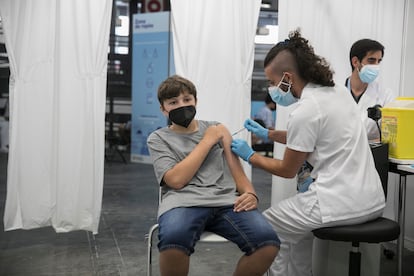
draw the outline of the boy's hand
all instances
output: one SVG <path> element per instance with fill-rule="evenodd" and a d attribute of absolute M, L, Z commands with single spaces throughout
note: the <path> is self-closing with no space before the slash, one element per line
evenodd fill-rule
<path fill-rule="evenodd" d="M 221 125 L 211 125 L 213 126 L 209 126 L 205 132 L 203 139 L 205 139 L 211 143 L 213 145 L 219 142 L 223 139 L 224 133 Z"/>
<path fill-rule="evenodd" d="M 231 150 L 236 154 L 246 161 L 249 162 L 250 157 L 256 152 L 249 146 L 245 140 L 239 139 L 234 139 L 231 144 Z"/>
<path fill-rule="evenodd" d="M 236 200 L 234 204 L 234 210 L 235 212 L 248 211 L 256 209 L 257 207 L 258 202 L 256 197 L 251 193 L 243 193 L 243 194 L 239 196 Z"/>
<path fill-rule="evenodd" d="M 258 123 L 251 119 L 247 119 L 244 123 L 244 126 L 246 129 L 254 134 L 264 140 L 268 139 L 268 134 L 269 130 L 268 129 L 263 127 Z"/>

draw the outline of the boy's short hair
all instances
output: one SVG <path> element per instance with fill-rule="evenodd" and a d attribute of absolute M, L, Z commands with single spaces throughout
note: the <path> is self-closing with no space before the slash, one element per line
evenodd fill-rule
<path fill-rule="evenodd" d="M 158 88 L 158 99 L 161 105 L 163 105 L 163 102 L 168 99 L 179 96 L 182 92 L 186 91 L 190 94 L 194 96 L 195 100 L 197 100 L 197 94 L 195 85 L 190 81 L 178 75 L 174 75 L 169 77 L 160 84 Z"/>
<path fill-rule="evenodd" d="M 351 65 L 352 70 L 354 69 L 352 63 L 352 59 L 355 55 L 357 57 L 360 62 L 370 51 L 381 51 L 383 57 L 384 55 L 384 46 L 380 43 L 377 41 L 370 39 L 360 39 L 353 44 L 350 50 L 350 55 L 349 57 Z"/>

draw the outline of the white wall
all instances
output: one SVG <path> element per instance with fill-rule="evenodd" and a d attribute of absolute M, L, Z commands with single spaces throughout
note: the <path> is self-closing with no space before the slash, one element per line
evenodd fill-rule
<path fill-rule="evenodd" d="M 400 95 L 414 97 L 414 80 L 413 76 L 414 68 L 414 15 L 414 5 L 413 1 L 405 0 L 406 3 L 404 16 L 406 24 L 405 25 L 403 43 L 403 54 L 401 58 L 401 88 Z"/>

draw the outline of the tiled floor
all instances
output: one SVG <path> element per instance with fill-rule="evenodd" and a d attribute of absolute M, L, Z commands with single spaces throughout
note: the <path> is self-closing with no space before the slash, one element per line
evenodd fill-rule
<path fill-rule="evenodd" d="M 144 237 L 151 225 L 155 223 L 158 190 L 151 165 L 116 162 L 107 162 L 105 166 L 104 194 L 99 234 L 95 235 L 85 231 L 78 231 L 62 234 L 56 234 L 52 228 L 46 228 L 31 230 L 0 231 L 0 276 L 54 275 L 146 275 L 146 244 Z M 196 253 L 192 256 L 190 275 L 202 276 L 207 275 L 215 275 L 220 276 L 231 275 L 236 262 L 241 254 L 238 248 L 228 242 L 224 244 L 197 244 Z M 271 176 L 261 170 L 253 169 L 253 179 L 260 199 L 260 208 L 265 210 L 270 204 L 271 184 Z M 6 194 L 6 179 L 7 155 L 0 152 L 0 212 L 3 217 Z M 381 276 L 391 276 L 396 275 L 396 261 L 383 258 L 381 268 Z M 414 253 L 408 251 L 404 258 L 405 276 L 414 275 Z M 154 247 L 154 274 L 158 275 L 157 261 L 158 257 L 157 249 Z M 1 220 L 1 230 L 5 229 Z"/>

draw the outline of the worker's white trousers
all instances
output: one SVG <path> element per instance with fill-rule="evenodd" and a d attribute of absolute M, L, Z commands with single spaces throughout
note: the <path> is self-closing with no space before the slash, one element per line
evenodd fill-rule
<path fill-rule="evenodd" d="M 312 276 L 312 255 L 313 235 L 311 231 L 321 227 L 361 223 L 375 218 L 381 216 L 382 210 L 367 216 L 327 223 L 322 223 L 320 209 L 317 197 L 315 191 L 306 191 L 308 192 L 298 194 L 282 201 L 276 206 L 272 206 L 263 213 L 272 225 L 281 241 L 281 248 L 276 258 L 271 267 L 270 272 L 270 276 Z"/>

